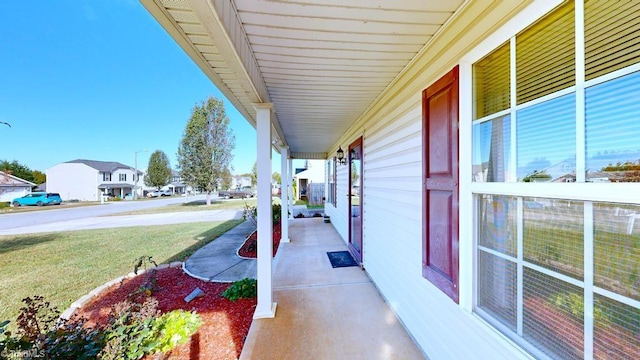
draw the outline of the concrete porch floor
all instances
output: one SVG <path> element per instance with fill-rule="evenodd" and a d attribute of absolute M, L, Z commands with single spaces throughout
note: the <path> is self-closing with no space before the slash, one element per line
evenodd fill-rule
<path fill-rule="evenodd" d="M 326 252 L 347 250 L 347 247 L 331 224 L 324 223 L 322 218 L 290 220 L 289 232 L 291 243 L 281 243 L 274 265 L 274 300 L 277 304 L 276 318 L 253 320 L 240 359 L 282 359 L 424 359 L 424 355 L 419 350 L 383 299 L 365 272 L 358 267 L 332 268 Z"/>

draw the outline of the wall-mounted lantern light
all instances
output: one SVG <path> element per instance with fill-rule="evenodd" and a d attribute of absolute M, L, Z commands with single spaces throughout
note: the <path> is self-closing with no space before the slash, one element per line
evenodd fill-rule
<path fill-rule="evenodd" d="M 346 160 L 344 156 L 344 152 L 341 148 L 341 145 L 338 150 L 336 155 L 338 164 L 342 165 L 346 165 L 347 163 L 347 158 Z"/>

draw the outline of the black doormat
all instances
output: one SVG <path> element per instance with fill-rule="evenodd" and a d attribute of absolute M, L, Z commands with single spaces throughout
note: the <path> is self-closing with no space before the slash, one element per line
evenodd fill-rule
<path fill-rule="evenodd" d="M 335 252 L 327 252 L 330 261 L 333 268 L 344 267 L 354 266 L 358 266 L 357 262 L 354 260 L 349 251 L 339 251 Z"/>

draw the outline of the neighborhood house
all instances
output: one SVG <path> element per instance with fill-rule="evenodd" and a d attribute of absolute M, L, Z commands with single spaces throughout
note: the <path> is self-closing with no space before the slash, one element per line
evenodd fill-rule
<path fill-rule="evenodd" d="M 640 359 L 640 226 L 635 220 L 640 212 L 640 43 L 640 2 L 595 0 L 465 1 L 406 0 L 380 1 L 139 0 L 247 120 L 257 128 L 258 194 L 270 191 L 272 146 L 282 155 L 282 179 L 294 178 L 290 159 L 320 159 L 326 163 L 325 211 L 334 227 L 422 351 L 429 359 L 547 359 Z M 270 199 L 258 197 L 258 248 L 268 255 L 258 256 L 258 302 L 254 318 L 277 317 L 272 277 Z M 95 169 L 94 192 L 106 183 Z M 283 201 L 283 240 L 286 235 L 287 201 Z M 52 185 L 53 177 L 47 172 L 52 191 L 66 193 Z"/>
<path fill-rule="evenodd" d="M 46 170 L 47 182 L 47 191 L 59 193 L 65 201 L 73 200 L 86 201 L 100 201 L 102 196 L 107 194 L 111 196 L 123 198 L 132 193 L 136 185 L 135 168 L 116 162 L 79 159 L 58 164 Z M 143 182 L 142 172 L 138 170 L 138 192 Z"/>

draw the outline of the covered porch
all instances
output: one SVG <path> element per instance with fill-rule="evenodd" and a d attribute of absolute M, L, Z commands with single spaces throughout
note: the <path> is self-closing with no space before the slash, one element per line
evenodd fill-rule
<path fill-rule="evenodd" d="M 281 244 L 274 262 L 273 281 L 274 299 L 278 304 L 277 316 L 272 319 L 254 319 L 244 346 L 240 359 L 303 359 L 307 358 L 328 359 L 423 359 L 423 356 L 367 275 L 359 266 L 332 268 L 326 252 L 347 250 L 345 243 L 331 224 L 324 223 L 321 218 L 303 218 L 289 220 L 289 234 L 291 242 Z"/>

